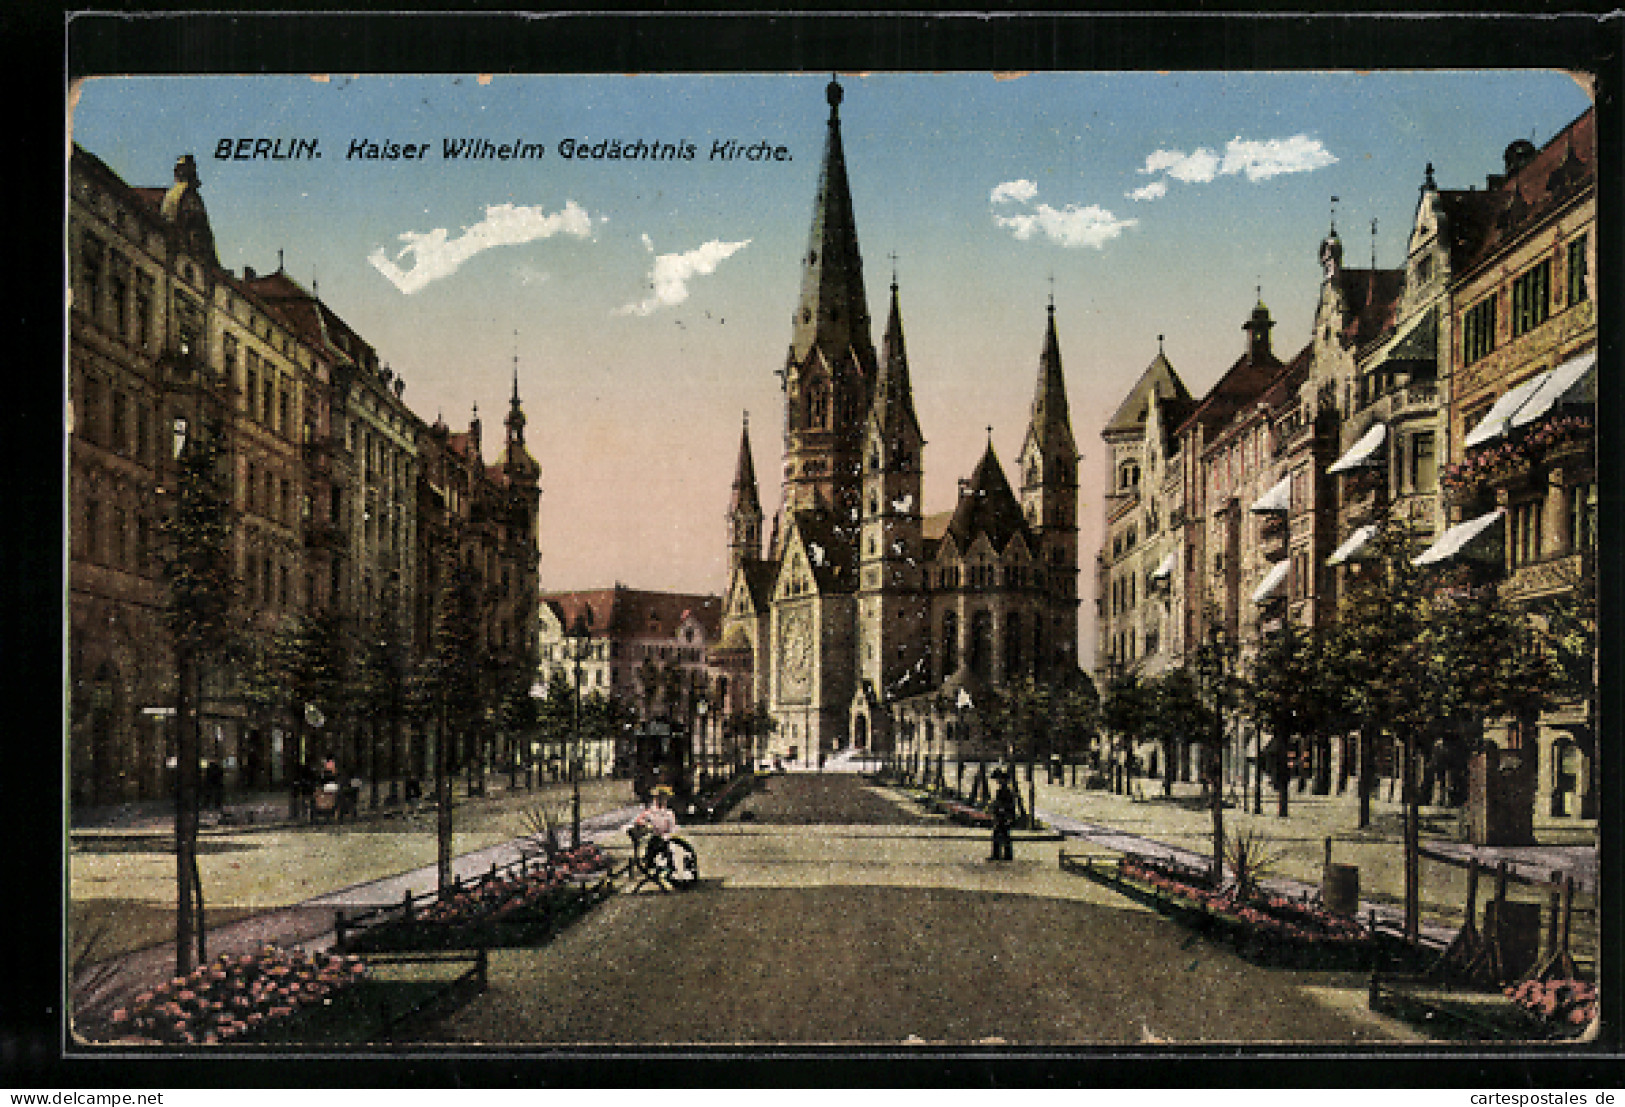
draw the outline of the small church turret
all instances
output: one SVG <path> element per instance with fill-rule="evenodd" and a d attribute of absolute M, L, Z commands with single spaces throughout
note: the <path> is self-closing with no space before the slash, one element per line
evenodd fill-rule
<path fill-rule="evenodd" d="M 925 606 L 922 594 L 924 549 L 921 503 L 924 441 L 914 408 L 897 285 L 894 278 L 875 391 L 864 433 L 859 602 L 858 663 L 860 682 L 874 695 L 883 695 L 921 658 L 925 640 Z"/>
<path fill-rule="evenodd" d="M 1050 304 L 1029 425 L 1019 459 L 1022 510 L 1034 532 L 1051 602 L 1046 635 L 1048 664 L 1063 669 L 1075 664 L 1078 627 L 1078 451 L 1072 429 L 1052 300 Z"/>
<path fill-rule="evenodd" d="M 730 574 L 747 561 L 753 562 L 761 558 L 761 535 L 763 519 L 749 436 L 749 413 L 745 412 L 728 516 L 730 561 Z"/>

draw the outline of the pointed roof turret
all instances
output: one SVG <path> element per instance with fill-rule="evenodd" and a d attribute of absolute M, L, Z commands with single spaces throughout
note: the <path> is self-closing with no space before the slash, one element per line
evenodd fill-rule
<path fill-rule="evenodd" d="M 539 473 L 540 466 L 526 448 L 524 440 L 524 429 L 527 421 L 522 409 L 518 383 L 517 355 L 513 373 L 513 388 L 510 400 L 510 410 L 504 420 L 506 437 L 503 450 L 497 464 L 515 475 L 535 475 Z"/>
<path fill-rule="evenodd" d="M 862 267 L 840 127 L 839 108 L 844 92 L 834 79 L 827 88 L 830 114 L 807 251 L 804 257 L 801 292 L 795 312 L 789 358 L 799 365 L 816 346 L 830 365 L 842 360 L 851 349 L 866 373 L 874 368 L 874 358 Z"/>
<path fill-rule="evenodd" d="M 757 483 L 749 437 L 749 419 L 747 411 L 744 416 L 735 476 L 732 487 L 731 511 L 735 516 L 742 512 L 761 514 Z"/>
<path fill-rule="evenodd" d="M 969 481 L 962 484 L 959 500 L 946 530 L 961 551 L 968 550 L 978 534 L 985 534 L 994 550 L 1001 554 L 1012 537 L 1028 534 L 1026 521 L 996 454 L 990 438 L 988 444 Z"/>
<path fill-rule="evenodd" d="M 1156 398 L 1188 401 L 1191 395 L 1166 357 L 1161 345 L 1159 335 L 1159 350 L 1155 357 L 1107 423 L 1104 433 L 1135 430 L 1144 425 L 1152 402 Z"/>
<path fill-rule="evenodd" d="M 1047 324 L 1032 408 L 1030 430 L 1046 453 L 1055 446 L 1075 454 L 1076 448 L 1070 421 L 1069 407 L 1055 321 L 1055 307 L 1052 299 L 1048 307 Z"/>
<path fill-rule="evenodd" d="M 901 318 L 898 285 L 894 277 L 890 288 L 891 294 L 888 318 L 882 342 L 879 371 L 872 407 L 873 417 L 880 431 L 890 437 L 904 432 L 922 438 L 912 397 L 912 390 Z"/>

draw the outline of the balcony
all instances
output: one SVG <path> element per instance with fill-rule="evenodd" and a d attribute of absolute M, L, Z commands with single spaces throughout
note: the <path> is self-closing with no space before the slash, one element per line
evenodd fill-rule
<path fill-rule="evenodd" d="M 1510 603 L 1520 604 L 1562 593 L 1576 588 L 1583 580 L 1583 555 L 1578 552 L 1544 559 L 1518 566 L 1499 587 L 1500 598 Z"/>
<path fill-rule="evenodd" d="M 1273 561 L 1280 560 L 1285 554 L 1291 529 L 1286 513 L 1273 512 L 1260 519 L 1259 532 L 1260 553 L 1267 559 Z"/>
<path fill-rule="evenodd" d="M 311 473 L 324 476 L 331 475 L 334 457 L 337 450 L 336 440 L 331 435 L 317 435 L 306 439 L 302 448 L 304 462 Z"/>
<path fill-rule="evenodd" d="M 1372 483 L 1351 486 L 1345 490 L 1342 517 L 1345 524 L 1352 527 L 1376 522 L 1386 499 L 1385 490 Z"/>

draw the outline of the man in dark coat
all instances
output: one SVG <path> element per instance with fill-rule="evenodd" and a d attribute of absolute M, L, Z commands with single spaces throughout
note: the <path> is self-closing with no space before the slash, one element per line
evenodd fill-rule
<path fill-rule="evenodd" d="M 1013 861 L 1013 848 L 1011 830 L 1016 818 L 1016 799 L 1009 783 L 1009 773 L 1000 770 L 994 775 L 999 784 L 991 806 L 993 820 L 991 861 Z"/>

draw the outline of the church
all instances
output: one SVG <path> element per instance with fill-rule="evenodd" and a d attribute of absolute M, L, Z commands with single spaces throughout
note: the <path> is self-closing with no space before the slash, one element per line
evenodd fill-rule
<path fill-rule="evenodd" d="M 950 509 L 927 515 L 922 500 L 925 440 L 916 415 L 895 275 L 880 347 L 876 351 L 841 134 L 842 86 L 830 82 L 827 133 L 788 352 L 779 374 L 784 395 L 784 457 L 780 507 L 766 536 L 746 417 L 728 512 L 729 576 L 717 662 L 736 673 L 737 705 L 748 695 L 776 722 L 769 746 L 776 755 L 806 762 L 840 748 L 888 751 L 902 738 L 949 737 L 983 689 L 1027 678 L 1053 682 L 1076 672 L 1078 629 L 1078 452 L 1071 426 L 1052 300 L 1042 338 L 1031 417 L 1017 464 L 1019 495 L 990 443 Z"/>

